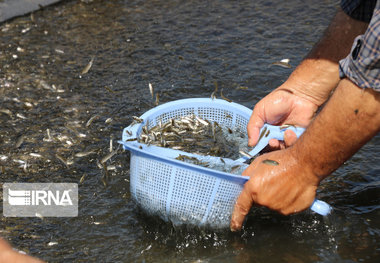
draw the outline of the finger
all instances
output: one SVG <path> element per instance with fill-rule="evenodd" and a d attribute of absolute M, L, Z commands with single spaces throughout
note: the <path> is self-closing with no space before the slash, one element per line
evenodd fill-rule
<path fill-rule="evenodd" d="M 285 146 L 288 147 L 292 145 L 296 142 L 297 138 L 296 133 L 291 130 L 286 130 L 284 134 L 284 138 Z"/>
<path fill-rule="evenodd" d="M 258 105 L 260 104 L 257 104 L 254 109 L 252 113 L 249 121 L 247 126 L 248 140 L 248 146 L 252 147 L 253 146 L 257 144 L 260 132 L 260 130 L 263 126 L 265 122 L 264 117 L 264 113 L 263 108 Z"/>
<path fill-rule="evenodd" d="M 245 218 L 253 204 L 253 201 L 252 196 L 249 189 L 250 185 L 250 181 L 248 181 L 244 186 L 243 190 L 238 198 L 234 207 L 234 210 L 231 219 L 230 227 L 231 231 L 237 231 L 241 230 L 242 226 L 243 223 Z"/>
<path fill-rule="evenodd" d="M 276 150 L 280 150 L 281 148 L 281 142 L 278 140 L 274 139 L 270 139 L 268 143 L 269 147 L 272 151 Z"/>

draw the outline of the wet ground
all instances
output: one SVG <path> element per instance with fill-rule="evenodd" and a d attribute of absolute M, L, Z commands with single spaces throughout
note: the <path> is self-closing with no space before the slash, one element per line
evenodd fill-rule
<path fill-rule="evenodd" d="M 327 219 L 308 212 L 284 218 L 264 209 L 255 209 L 247 221 L 244 232 L 238 234 L 197 229 L 177 228 L 142 213 L 131 199 L 129 188 L 129 154 L 121 152 L 107 161 L 108 173 L 98 167 L 97 162 L 110 152 L 110 139 L 114 150 L 123 128 L 132 121 L 132 116 L 141 114 L 154 106 L 148 87 L 149 82 L 160 95 L 161 103 L 183 98 L 210 97 L 216 81 L 226 97 L 251 108 L 262 97 L 285 80 L 292 70 L 279 67 L 267 67 L 273 62 L 288 57 L 293 67 L 299 63 L 322 33 L 336 9 L 337 1 L 301 1 L 293 0 L 280 3 L 272 1 L 66 1 L 0 25 L 0 175 L 3 182 L 64 182 L 79 183 L 79 216 L 75 218 L 1 218 L 0 234 L 15 247 L 50 262 L 378 262 L 380 258 L 380 198 L 378 145 L 380 140 L 378 135 L 320 186 L 318 197 L 335 207 L 334 213 Z M 83 71 L 92 58 L 94 63 L 87 73 Z M 80 158 L 83 152 L 92 153 Z"/>

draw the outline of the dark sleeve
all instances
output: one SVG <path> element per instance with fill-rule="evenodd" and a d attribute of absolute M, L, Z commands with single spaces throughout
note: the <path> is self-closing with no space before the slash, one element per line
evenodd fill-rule
<path fill-rule="evenodd" d="M 341 1 L 340 5 L 343 11 L 352 18 L 358 20 L 369 23 L 372 17 L 373 11 L 376 5 L 377 0 L 341 0 Z"/>

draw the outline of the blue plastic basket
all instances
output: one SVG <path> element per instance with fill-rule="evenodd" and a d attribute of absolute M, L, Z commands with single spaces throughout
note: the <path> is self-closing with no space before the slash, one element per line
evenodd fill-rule
<path fill-rule="evenodd" d="M 230 103 L 224 100 L 204 98 L 178 100 L 164 104 L 147 111 L 140 117 L 144 122 L 133 124 L 124 129 L 120 143 L 131 152 L 130 179 L 131 194 L 136 201 L 147 213 L 160 216 L 164 221 L 171 221 L 174 225 L 186 224 L 216 228 L 227 228 L 229 224 L 235 202 L 249 177 L 231 174 L 199 166 L 174 159 L 180 154 L 193 155 L 180 151 L 154 146 L 148 146 L 133 140 L 139 137 L 143 126 L 147 125 L 149 130 L 160 122 L 164 123 L 174 118 L 195 114 L 201 118 L 218 122 L 220 125 L 245 132 L 252 111 L 244 106 L 234 103 Z M 311 208 L 321 214 L 328 214 L 331 208 L 322 201 L 316 200 Z M 283 133 L 278 127 L 267 125 L 278 135 L 274 137 L 281 137 Z M 221 158 L 196 156 L 203 159 L 218 160 Z M 244 157 L 234 162 L 241 163 Z M 230 163 L 234 160 L 226 160 Z"/>

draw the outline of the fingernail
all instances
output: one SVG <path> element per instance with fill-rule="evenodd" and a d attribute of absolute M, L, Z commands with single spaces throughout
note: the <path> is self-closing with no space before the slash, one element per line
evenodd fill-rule
<path fill-rule="evenodd" d="M 231 232 L 236 232 L 240 230 L 240 227 L 234 223 L 231 223 L 230 228 Z"/>

